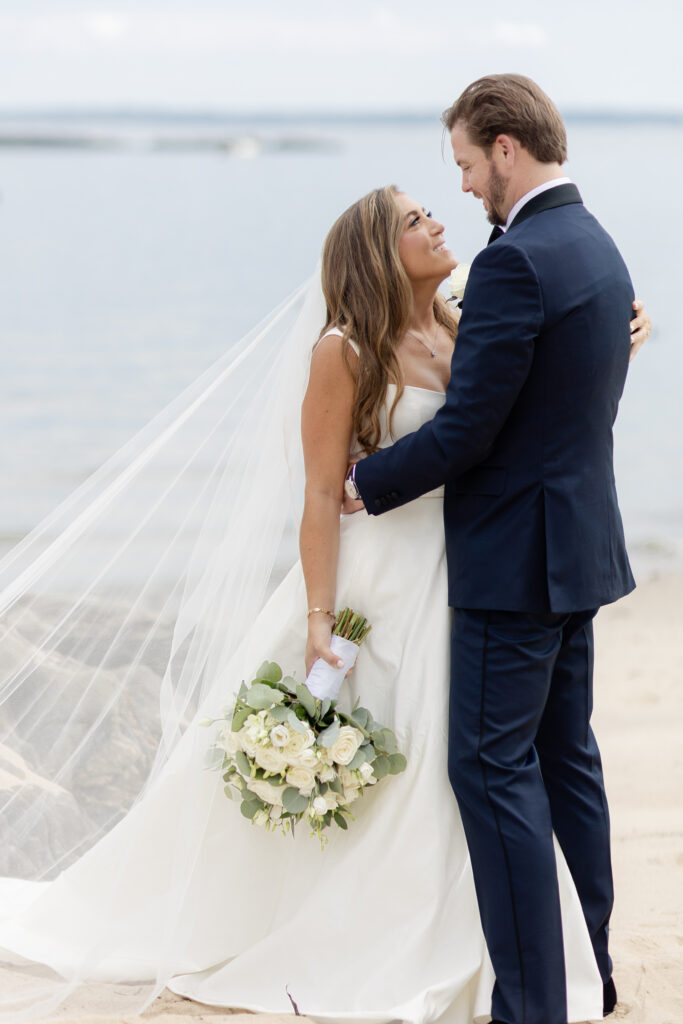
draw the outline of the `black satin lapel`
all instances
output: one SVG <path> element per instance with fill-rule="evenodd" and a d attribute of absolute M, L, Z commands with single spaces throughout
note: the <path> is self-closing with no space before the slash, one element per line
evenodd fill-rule
<path fill-rule="evenodd" d="M 571 204 L 582 204 L 582 199 L 578 189 L 572 182 L 551 188 L 534 197 L 526 203 L 515 217 L 508 229 L 508 231 L 517 226 L 525 220 L 538 213 L 561 206 Z"/>
<path fill-rule="evenodd" d="M 487 245 L 491 244 L 504 234 L 503 229 L 499 225 L 495 225 L 492 231 L 488 240 Z"/>

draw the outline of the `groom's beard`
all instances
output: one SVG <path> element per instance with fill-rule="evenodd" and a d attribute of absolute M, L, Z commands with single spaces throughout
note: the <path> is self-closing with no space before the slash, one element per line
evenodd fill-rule
<path fill-rule="evenodd" d="M 506 185 L 505 179 L 498 173 L 493 163 L 491 163 L 487 185 L 487 196 L 489 207 L 487 218 L 492 225 L 505 226 L 507 218 L 501 212 L 504 206 L 505 201 Z"/>

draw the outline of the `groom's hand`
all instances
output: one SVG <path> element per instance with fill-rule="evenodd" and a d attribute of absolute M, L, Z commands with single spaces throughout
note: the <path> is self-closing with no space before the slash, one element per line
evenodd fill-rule
<path fill-rule="evenodd" d="M 364 509 L 364 503 L 361 498 L 355 499 L 350 497 L 345 488 L 341 509 L 342 515 L 350 515 Z M 348 478 L 353 466 L 360 460 L 357 458 L 348 463 L 346 477 Z"/>
<path fill-rule="evenodd" d="M 637 314 L 631 321 L 630 327 L 631 331 L 631 342 L 630 359 L 631 361 L 652 332 L 652 323 L 650 317 L 644 309 L 644 305 L 641 301 L 636 299 L 633 303 L 633 308 Z"/>

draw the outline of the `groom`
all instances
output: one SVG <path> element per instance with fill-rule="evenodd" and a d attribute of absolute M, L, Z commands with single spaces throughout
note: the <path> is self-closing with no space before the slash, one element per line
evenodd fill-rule
<path fill-rule="evenodd" d="M 608 812 L 598 748 L 591 729 L 594 614 L 633 589 L 613 475 L 612 430 L 629 363 L 632 287 L 627 270 L 612 240 L 583 205 L 578 188 L 562 175 L 567 135 L 555 106 L 535 83 L 518 75 L 494 75 L 475 81 L 443 115 L 465 191 L 482 200 L 494 229 L 489 244 L 472 263 L 445 404 L 429 424 L 354 466 L 353 481 L 369 513 L 378 515 L 412 500 L 444 482 L 449 601 L 453 608 L 448 770 L 467 835 L 484 932 L 496 976 L 491 1016 L 500 1024 L 567 1024 L 566 982 L 553 830 L 562 848 L 580 898 L 604 987 L 604 1013 L 616 1004 L 608 946 L 608 925 L 613 899 Z"/>

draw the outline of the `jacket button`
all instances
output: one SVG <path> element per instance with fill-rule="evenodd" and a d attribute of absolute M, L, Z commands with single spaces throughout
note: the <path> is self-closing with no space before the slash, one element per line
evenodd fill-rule
<path fill-rule="evenodd" d="M 376 498 L 375 500 L 374 498 L 374 503 L 375 507 L 380 507 L 382 504 L 380 498 Z"/>
<path fill-rule="evenodd" d="M 391 492 L 390 497 L 395 500 L 398 500 L 399 496 L 400 495 L 396 492 Z"/>

